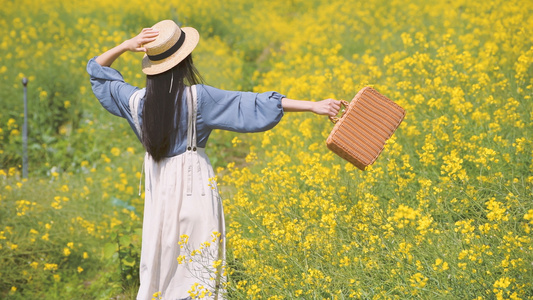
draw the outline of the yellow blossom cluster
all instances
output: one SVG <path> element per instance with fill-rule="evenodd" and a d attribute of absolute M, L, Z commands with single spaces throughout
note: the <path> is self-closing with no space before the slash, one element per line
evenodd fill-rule
<path fill-rule="evenodd" d="M 407 117 L 376 163 L 363 173 L 325 149 L 324 141 L 332 127 L 324 118 L 300 114 L 286 114 L 280 125 L 270 132 L 239 139 L 238 147 L 248 146 L 255 159 L 247 159 L 244 167 L 229 163 L 220 176 L 229 228 L 227 236 L 234 270 L 239 275 L 229 282 L 235 295 L 260 299 L 324 298 L 349 297 L 372 298 L 466 298 L 470 295 L 530 299 L 531 276 L 521 277 L 533 268 L 525 262 L 533 256 L 530 243 L 533 155 L 530 142 L 533 122 L 531 57 L 533 18 L 516 7 L 523 4 L 495 1 L 489 3 L 457 1 L 447 2 L 340 2 L 330 1 L 291 18 L 267 26 L 292 28 L 282 34 L 279 48 L 271 48 L 267 72 L 254 72 L 255 91 L 278 90 L 292 98 L 320 100 L 329 97 L 349 100 L 362 86 L 373 86 L 406 109 Z M 493 284 L 504 278 L 513 278 L 505 288 Z M 254 145 L 261 145 L 263 153 L 257 153 Z"/>

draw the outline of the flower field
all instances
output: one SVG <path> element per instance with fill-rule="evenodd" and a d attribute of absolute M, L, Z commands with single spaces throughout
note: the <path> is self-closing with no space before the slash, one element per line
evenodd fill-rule
<path fill-rule="evenodd" d="M 244 134 L 216 131 L 211 136 L 207 150 L 215 169 L 224 204 L 227 232 L 227 299 L 533 299 L 533 1 L 400 0 L 352 1 L 185 0 L 181 1 L 52 1 L 3 0 L 0 15 L 0 283 L 0 299 L 134 299 L 136 295 L 144 195 L 139 190 L 144 151 L 126 122 L 107 113 L 93 96 L 85 68 L 88 60 L 164 18 L 199 29 L 201 39 L 193 57 L 207 84 L 229 90 L 277 91 L 294 99 L 350 99 L 362 88 L 370 85 L 406 109 L 406 118 L 374 165 L 362 172 L 326 149 L 325 140 L 333 126 L 326 117 L 300 113 L 287 113 L 279 125 L 265 133 Z M 23 80 L 28 77 L 29 127 L 29 179 L 22 178 Z M 126 53 L 114 65 L 132 84 L 145 85 L 140 70 L 141 54 Z M 209 297 L 200 283 L 189 291 L 193 297 Z"/>

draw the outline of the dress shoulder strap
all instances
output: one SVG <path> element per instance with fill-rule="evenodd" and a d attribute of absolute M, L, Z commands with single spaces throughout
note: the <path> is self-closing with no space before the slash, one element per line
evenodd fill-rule
<path fill-rule="evenodd" d="M 195 85 L 188 87 L 186 91 L 187 95 L 188 119 L 187 143 L 187 150 L 196 149 L 197 145 L 196 123 L 197 113 L 197 90 Z"/>

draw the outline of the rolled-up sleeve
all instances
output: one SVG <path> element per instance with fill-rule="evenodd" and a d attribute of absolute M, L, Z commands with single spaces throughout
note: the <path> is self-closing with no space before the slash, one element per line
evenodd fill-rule
<path fill-rule="evenodd" d="M 206 85 L 202 85 L 198 90 L 198 98 L 199 100 L 198 109 L 202 119 L 207 126 L 212 129 L 220 129 L 238 132 L 257 132 L 269 130 L 279 123 L 283 115 L 283 110 L 281 100 L 285 96 L 275 92 L 256 93 L 250 92 L 226 91 L 217 89 Z"/>
<path fill-rule="evenodd" d="M 87 71 L 89 74 L 93 92 L 96 97 L 104 108 L 114 115 L 128 119 L 131 118 L 131 114 L 129 106 L 129 99 L 133 93 L 140 89 L 125 82 L 123 76 L 116 70 L 112 68 L 102 66 L 95 61 L 94 57 L 87 63 Z"/>

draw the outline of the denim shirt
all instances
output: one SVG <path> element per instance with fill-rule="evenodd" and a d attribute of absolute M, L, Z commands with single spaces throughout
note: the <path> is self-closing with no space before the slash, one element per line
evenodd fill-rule
<path fill-rule="evenodd" d="M 219 129 L 240 132 L 259 132 L 271 129 L 280 121 L 283 115 L 281 100 L 285 96 L 275 92 L 259 93 L 221 90 L 207 85 L 199 84 L 197 88 L 197 146 L 205 148 L 209 135 L 213 129 Z M 126 119 L 137 136 L 140 140 L 140 134 L 135 127 L 129 103 L 130 96 L 140 88 L 127 84 L 120 72 L 110 67 L 103 67 L 92 58 L 88 62 L 87 67 L 93 92 L 100 102 L 102 106 L 112 114 Z M 186 93 L 184 93 L 183 98 L 177 105 L 181 105 L 181 112 L 176 143 L 170 147 L 167 157 L 178 155 L 185 152 L 187 140 L 187 108 Z M 144 102 L 144 97 L 139 103 L 137 108 L 139 124 L 142 128 L 142 114 Z"/>

